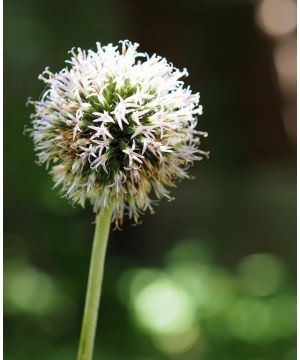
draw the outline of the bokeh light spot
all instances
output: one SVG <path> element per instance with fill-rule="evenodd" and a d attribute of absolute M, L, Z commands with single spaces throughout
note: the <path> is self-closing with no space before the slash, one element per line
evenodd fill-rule
<path fill-rule="evenodd" d="M 297 10 L 296 6 L 296 2 L 292 0 L 264 0 L 260 2 L 257 11 L 257 22 L 264 32 L 271 36 L 275 37 L 285 35 L 295 30 L 297 23 L 297 16 L 296 14 Z"/>
<path fill-rule="evenodd" d="M 289 39 L 291 40 L 281 41 L 276 45 L 274 53 L 274 60 L 276 69 L 278 76 L 279 83 L 284 93 L 292 94 L 296 92 L 297 70 L 297 47 L 295 39 Z"/>
<path fill-rule="evenodd" d="M 184 263 L 178 264 L 175 263 L 167 268 L 174 281 L 190 294 L 198 310 L 198 316 L 201 318 L 206 318 L 212 316 L 214 316 L 225 309 L 233 300 L 234 296 L 234 288 L 235 286 L 233 280 L 227 272 L 223 269 L 219 269 L 211 266 L 198 264 L 193 262 L 188 262 Z"/>
<path fill-rule="evenodd" d="M 184 353 L 196 345 L 199 349 L 199 345 L 203 345 L 202 344 L 201 334 L 198 327 L 192 327 L 183 333 L 177 334 L 165 334 L 162 336 L 155 336 L 153 340 L 156 346 L 162 351 L 169 354 L 175 354 L 173 355 Z"/>
<path fill-rule="evenodd" d="M 272 330 L 271 314 L 270 309 L 267 304 L 259 300 L 242 298 L 237 301 L 237 302 L 231 309 L 231 311 L 227 313 L 228 319 L 228 323 L 230 332 L 237 338 L 247 341 L 252 342 L 263 341 L 269 341 L 268 336 Z"/>
<path fill-rule="evenodd" d="M 161 334 L 171 334 L 182 333 L 193 325 L 195 318 L 195 311 L 193 303 L 187 293 L 166 276 L 165 277 L 161 277 L 144 287 L 136 296 L 133 300 L 134 309 L 137 320 L 143 327 L 154 333 Z"/>
<path fill-rule="evenodd" d="M 283 282 L 285 277 L 285 268 L 280 259 L 273 255 L 269 254 L 255 254 L 249 256 L 245 258 L 240 262 L 238 267 L 238 271 L 243 287 L 251 294 L 257 296 L 263 296 L 270 295 L 276 292 Z"/>
<path fill-rule="evenodd" d="M 20 259 L 9 260 L 5 266 L 4 299 L 5 307 L 5 311 L 12 314 L 19 313 L 27 313 L 40 316 L 51 314 L 60 309 L 64 304 L 64 298 L 59 288 L 53 279 L 46 274 L 41 272 Z"/>
<path fill-rule="evenodd" d="M 292 294 L 280 294 L 270 300 L 269 304 L 272 315 L 272 332 L 274 333 L 274 337 L 284 338 L 296 334 L 297 306 L 296 296 Z"/>
<path fill-rule="evenodd" d="M 205 244 L 195 240 L 186 240 L 184 239 L 172 249 L 169 252 L 166 259 L 168 263 L 181 262 L 187 262 L 208 263 L 212 260 L 213 256 L 210 248 Z"/>

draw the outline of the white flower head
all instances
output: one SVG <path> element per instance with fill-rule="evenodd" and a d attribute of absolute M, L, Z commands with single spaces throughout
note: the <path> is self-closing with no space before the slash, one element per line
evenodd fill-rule
<path fill-rule="evenodd" d="M 195 130 L 198 115 L 202 114 L 202 108 L 199 104 L 199 94 L 193 94 L 189 87 L 185 87 L 181 78 L 188 75 L 186 69 L 181 71 L 156 54 L 151 56 L 137 51 L 138 44 L 127 41 L 120 41 L 120 46 L 102 46 L 97 42 L 97 51 L 76 49 L 71 50 L 71 59 L 68 66 L 57 73 L 53 73 L 46 69 L 40 77 L 48 86 L 40 101 L 29 101 L 35 109 L 30 130 L 39 162 L 51 168 L 51 172 L 56 185 L 60 187 L 61 193 L 75 203 L 84 204 L 87 199 L 93 204 L 95 212 L 99 212 L 111 202 L 116 203 L 113 218 L 117 223 L 121 223 L 126 212 L 137 222 L 141 213 L 146 209 L 152 210 L 150 194 L 154 193 L 159 198 L 164 197 L 171 198 L 166 187 L 175 185 L 176 179 L 188 177 L 187 170 L 194 160 L 200 160 L 205 153 L 199 149 L 199 136 L 207 134 Z"/>

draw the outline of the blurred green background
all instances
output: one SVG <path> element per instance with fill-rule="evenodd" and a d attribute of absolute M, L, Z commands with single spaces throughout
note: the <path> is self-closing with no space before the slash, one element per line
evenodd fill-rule
<path fill-rule="evenodd" d="M 126 38 L 140 43 L 142 51 L 163 55 L 177 67 L 187 67 L 190 74 L 188 80 L 194 91 L 200 91 L 205 114 L 199 119 L 199 129 L 209 131 L 209 137 L 203 141 L 202 148 L 211 152 L 210 160 L 195 164 L 191 171 L 197 179 L 182 182 L 173 193 L 177 199 L 173 202 L 161 201 L 154 215 L 145 214 L 142 225 L 133 227 L 127 222 L 122 231 L 112 231 L 109 245 L 95 354 L 95 359 L 114 360 L 296 360 L 295 327 L 295 250 L 296 244 L 295 99 L 296 3 L 292 0 L 273 0 L 253 1 L 231 0 L 102 1 L 10 0 L 4 4 L 4 63 L 5 67 L 4 90 L 4 166 L 5 195 L 4 268 L 4 356 L 5 360 L 70 360 L 76 357 L 87 278 L 94 219 L 91 209 L 74 208 L 52 190 L 52 181 L 44 169 L 36 165 L 31 140 L 22 133 L 32 111 L 24 106 L 28 96 L 39 98 L 44 86 L 36 77 L 48 65 L 54 72 L 63 67 L 69 49 L 74 46 L 92 48 L 97 40 L 104 44 Z"/>

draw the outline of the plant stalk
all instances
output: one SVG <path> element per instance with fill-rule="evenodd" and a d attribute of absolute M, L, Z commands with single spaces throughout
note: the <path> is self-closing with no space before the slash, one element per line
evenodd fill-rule
<path fill-rule="evenodd" d="M 77 360 L 92 360 L 94 345 L 97 324 L 99 304 L 100 300 L 103 277 L 106 250 L 109 234 L 113 205 L 108 206 L 103 212 L 97 215 L 95 232 L 93 242 L 90 265 L 84 312 L 83 317 Z"/>

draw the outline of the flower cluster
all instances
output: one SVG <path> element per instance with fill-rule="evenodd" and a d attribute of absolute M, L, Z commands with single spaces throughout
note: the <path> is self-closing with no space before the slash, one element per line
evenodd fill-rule
<path fill-rule="evenodd" d="M 207 134 L 196 130 L 197 118 L 202 112 L 202 108 L 199 104 L 199 93 L 194 94 L 180 79 L 188 75 L 186 69 L 180 71 L 165 59 L 155 54 L 151 56 L 137 51 L 138 44 L 127 41 L 121 41 L 119 46 L 108 45 L 104 47 L 97 43 L 97 51 L 76 49 L 71 50 L 70 66 L 57 73 L 52 73 L 47 68 L 39 78 L 45 82 L 47 87 L 40 101 L 29 100 L 36 110 L 32 115 L 32 128 L 30 132 L 34 142 L 39 164 L 44 164 L 51 169 L 55 184 L 61 188 L 61 193 L 73 202 L 83 205 L 88 198 L 92 204 L 96 213 L 113 201 L 115 205 L 113 217 L 117 224 L 122 222 L 125 212 L 137 222 L 141 213 L 147 209 L 153 210 L 153 200 L 149 197 L 153 191 L 157 198 L 170 197 L 166 187 L 175 185 L 175 179 L 188 177 L 187 169 L 193 161 L 201 159 L 206 153 L 198 149 L 199 136 Z"/>

